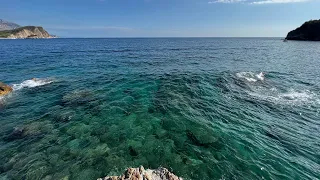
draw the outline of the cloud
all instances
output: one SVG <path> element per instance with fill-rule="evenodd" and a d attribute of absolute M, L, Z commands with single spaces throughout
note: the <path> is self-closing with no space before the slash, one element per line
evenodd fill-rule
<path fill-rule="evenodd" d="M 216 0 L 214 1 L 209 1 L 208 4 L 223 3 L 237 3 L 247 1 L 245 0 Z"/>
<path fill-rule="evenodd" d="M 297 3 L 306 2 L 310 0 L 266 0 L 262 1 L 256 1 L 249 4 L 280 4 L 293 3 Z"/>

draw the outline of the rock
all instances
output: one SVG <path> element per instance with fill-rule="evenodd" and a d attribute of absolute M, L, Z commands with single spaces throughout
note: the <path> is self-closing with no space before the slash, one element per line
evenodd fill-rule
<path fill-rule="evenodd" d="M 13 91 L 13 90 L 9 85 L 3 84 L 5 83 L 0 82 L 0 96 L 6 95 L 7 94 Z"/>
<path fill-rule="evenodd" d="M 86 90 L 77 90 L 63 96 L 61 103 L 65 106 L 70 105 L 70 106 L 74 106 L 83 105 L 98 100 L 94 95 L 94 93 L 90 91 Z"/>
<path fill-rule="evenodd" d="M 289 32 L 286 38 L 288 40 L 295 40 L 314 41 L 320 41 L 320 20 L 312 20 L 305 22 L 303 25 L 298 28 L 294 30 Z"/>
<path fill-rule="evenodd" d="M 201 146 L 208 147 L 212 144 L 216 142 L 218 139 L 214 137 L 214 136 L 210 131 L 203 129 L 199 128 L 193 131 L 189 130 L 186 130 L 186 134 L 189 140 L 194 144 L 198 146 Z"/>
<path fill-rule="evenodd" d="M 35 138 L 41 138 L 48 132 L 52 131 L 53 127 L 51 123 L 48 121 L 42 121 L 40 122 L 36 121 L 28 124 L 25 124 L 18 127 L 14 127 L 12 131 L 6 136 L 4 136 L 4 140 L 7 141 L 11 141 L 19 139 L 28 138 L 26 137 Z"/>
<path fill-rule="evenodd" d="M 55 38 L 49 34 L 43 27 L 35 26 L 23 26 L 25 27 L 20 27 L 16 29 L 10 30 L 0 31 L 0 38 L 21 39 L 30 38 L 51 38 Z"/>
<path fill-rule="evenodd" d="M 183 180 L 182 178 L 178 177 L 165 168 L 163 168 L 161 167 L 155 170 L 147 169 L 146 171 L 143 166 L 138 167 L 140 168 L 128 168 L 123 175 L 119 176 L 110 176 L 102 178 L 97 179 L 100 180 Z"/>

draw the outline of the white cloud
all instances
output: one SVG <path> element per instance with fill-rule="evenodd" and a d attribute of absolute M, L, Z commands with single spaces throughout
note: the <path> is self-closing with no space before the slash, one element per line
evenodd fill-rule
<path fill-rule="evenodd" d="M 262 1 L 256 1 L 249 4 L 278 4 L 293 3 L 306 2 L 310 0 L 264 0 Z"/>
<path fill-rule="evenodd" d="M 214 1 L 209 1 L 208 4 L 223 3 L 237 3 L 247 1 L 245 0 L 216 0 Z"/>

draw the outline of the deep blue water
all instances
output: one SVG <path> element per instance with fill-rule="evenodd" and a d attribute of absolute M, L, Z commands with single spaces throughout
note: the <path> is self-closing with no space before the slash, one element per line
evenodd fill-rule
<path fill-rule="evenodd" d="M 0 179 L 95 179 L 103 176 L 120 174 L 126 168 L 142 165 L 146 168 L 166 167 L 176 174 L 187 179 L 320 179 L 320 43 L 291 41 L 285 43 L 277 38 L 144 38 L 142 39 L 57 39 L 29 40 L 0 40 L 0 81 L 13 86 L 14 92 L 0 99 Z"/>

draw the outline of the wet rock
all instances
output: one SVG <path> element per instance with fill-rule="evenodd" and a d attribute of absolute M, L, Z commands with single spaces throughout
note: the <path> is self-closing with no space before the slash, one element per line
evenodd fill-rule
<path fill-rule="evenodd" d="M 0 83 L 0 96 L 2 96 L 8 94 L 14 90 L 10 87 L 10 86 L 5 84 L 1 82 Z"/>
<path fill-rule="evenodd" d="M 128 168 L 123 175 L 119 176 L 110 176 L 102 178 L 97 179 L 100 180 L 182 180 L 182 178 L 178 177 L 165 168 L 163 168 L 161 167 L 155 170 L 147 169 L 146 171 L 143 166 L 138 167 L 140 168 Z"/>

